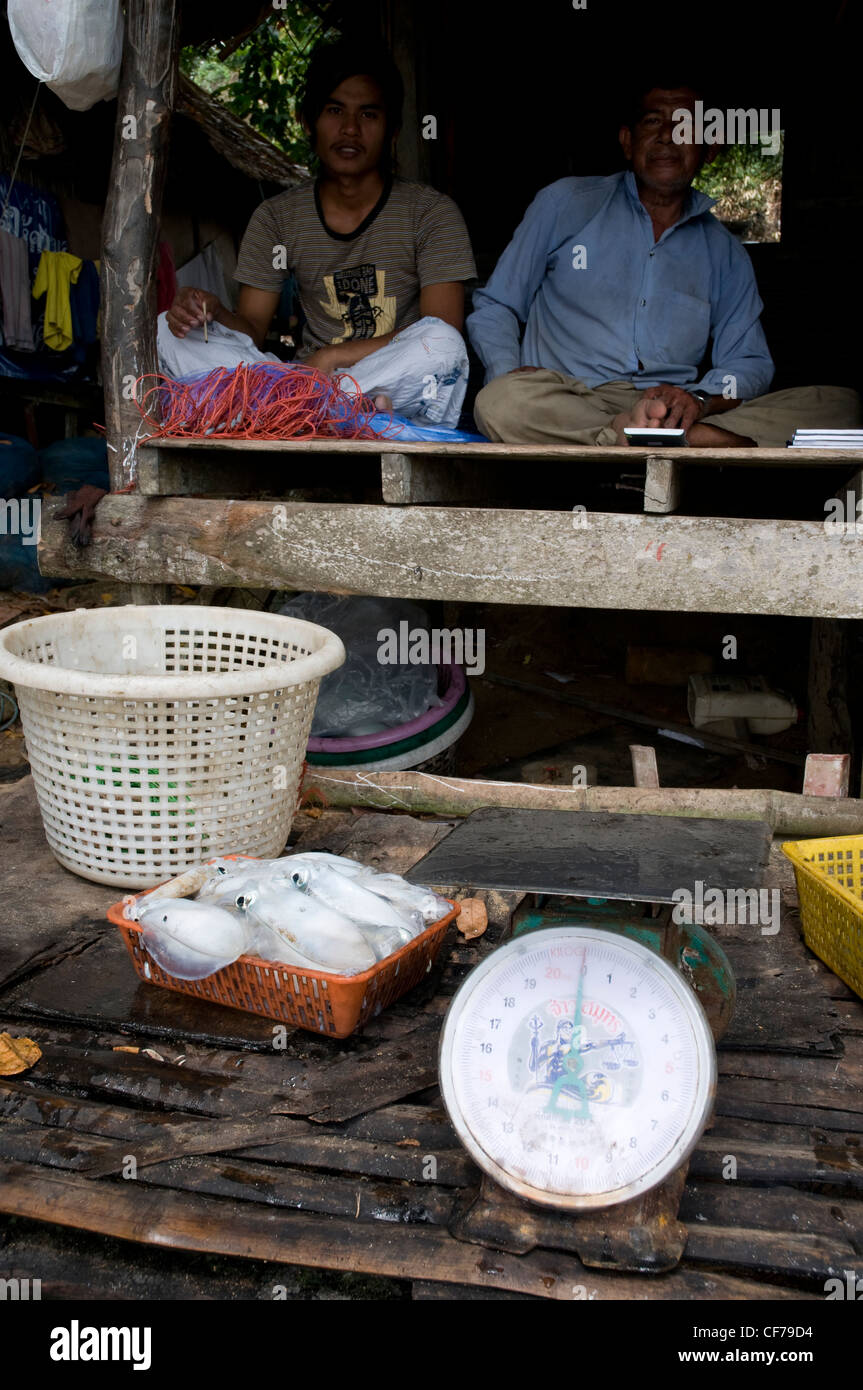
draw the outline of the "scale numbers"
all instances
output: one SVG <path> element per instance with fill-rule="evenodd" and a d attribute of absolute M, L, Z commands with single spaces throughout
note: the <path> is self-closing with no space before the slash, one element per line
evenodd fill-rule
<path fill-rule="evenodd" d="M 597 1208 L 628 1200 L 661 1182 L 684 1161 L 702 1133 L 712 1106 L 716 1074 L 713 1038 L 701 1006 L 689 986 L 669 963 L 641 944 L 612 932 L 574 926 L 531 932 L 494 952 L 474 970 L 456 994 L 444 1023 L 440 1063 L 442 1095 L 458 1135 L 478 1164 L 502 1185 L 537 1203 L 572 1209 Z"/>

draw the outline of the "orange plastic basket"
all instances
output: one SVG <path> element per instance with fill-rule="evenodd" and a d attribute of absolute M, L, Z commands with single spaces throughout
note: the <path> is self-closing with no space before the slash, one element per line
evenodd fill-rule
<path fill-rule="evenodd" d="M 247 955 L 202 980 L 182 980 L 162 970 L 141 943 L 142 927 L 123 916 L 124 902 L 113 904 L 107 911 L 108 920 L 119 929 L 140 979 L 177 992 L 267 1017 L 289 1025 L 338 1038 L 346 1037 L 421 981 L 433 966 L 449 926 L 461 910 L 458 904 L 451 901 L 451 911 L 399 950 L 360 975 L 340 976 L 318 970 L 301 973 L 291 966 Z"/>

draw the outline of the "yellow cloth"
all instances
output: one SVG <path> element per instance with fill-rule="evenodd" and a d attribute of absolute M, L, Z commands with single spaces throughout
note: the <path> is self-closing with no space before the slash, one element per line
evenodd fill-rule
<path fill-rule="evenodd" d="M 73 344 L 70 296 L 70 286 L 78 280 L 82 265 L 82 259 L 67 252 L 46 251 L 42 251 L 32 292 L 34 300 L 46 294 L 46 303 L 44 325 L 44 339 L 46 346 L 57 351 L 64 351 Z"/>

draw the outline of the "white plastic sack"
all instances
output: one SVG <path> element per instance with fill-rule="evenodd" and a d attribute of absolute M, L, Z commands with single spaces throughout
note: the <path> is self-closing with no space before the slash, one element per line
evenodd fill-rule
<path fill-rule="evenodd" d="M 33 76 L 42 81 L 72 110 L 87 110 L 100 100 L 113 98 L 117 94 L 122 54 L 123 24 L 119 0 L 8 0 L 8 19 L 13 42 L 22 61 Z"/>

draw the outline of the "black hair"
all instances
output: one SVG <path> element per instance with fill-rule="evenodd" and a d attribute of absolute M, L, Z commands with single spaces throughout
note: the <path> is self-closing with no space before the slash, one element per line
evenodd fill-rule
<path fill-rule="evenodd" d="M 631 89 L 626 98 L 621 115 L 621 125 L 632 130 L 645 113 L 645 99 L 652 90 L 669 91 L 685 90 L 693 92 L 698 99 L 704 99 L 704 88 L 696 76 L 659 73 L 660 80 L 652 81 Z M 672 81 L 664 80 L 670 76 Z"/>
<path fill-rule="evenodd" d="M 358 43 L 345 39 L 340 39 L 332 43 L 318 45 L 312 53 L 300 106 L 300 116 L 313 133 L 316 122 L 332 93 L 347 78 L 361 75 L 371 77 L 380 86 L 383 96 L 388 134 L 393 134 L 401 124 L 404 89 L 402 78 L 387 48 L 379 42 Z"/>

